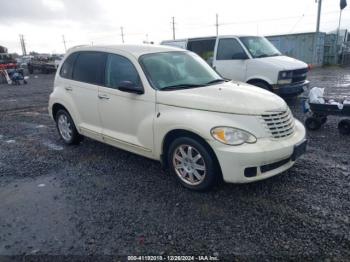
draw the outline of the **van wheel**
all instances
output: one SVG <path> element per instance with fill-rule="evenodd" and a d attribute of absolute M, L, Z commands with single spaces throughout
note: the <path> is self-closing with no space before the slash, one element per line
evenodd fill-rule
<path fill-rule="evenodd" d="M 70 145 L 73 144 L 78 144 L 82 141 L 82 136 L 78 133 L 74 123 L 71 117 L 68 112 L 62 109 L 57 112 L 57 113 L 55 117 L 56 121 L 56 125 L 59 133 L 61 137 L 64 141 L 65 143 Z"/>
<path fill-rule="evenodd" d="M 305 125 L 308 130 L 314 131 L 320 129 L 322 125 L 322 120 L 316 117 L 310 117 L 305 120 Z"/>
<path fill-rule="evenodd" d="M 202 191 L 208 190 L 217 184 L 219 176 L 218 167 L 213 157 L 201 143 L 194 139 L 187 137 L 181 137 L 174 140 L 171 144 L 168 151 L 168 164 L 172 172 L 183 186 L 191 190 Z"/>

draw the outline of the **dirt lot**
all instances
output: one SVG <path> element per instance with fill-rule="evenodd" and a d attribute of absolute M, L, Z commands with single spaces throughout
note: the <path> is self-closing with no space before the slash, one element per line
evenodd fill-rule
<path fill-rule="evenodd" d="M 222 258 L 238 258 L 242 260 L 292 258 L 307 259 L 332 258 L 336 260 L 350 260 L 350 158 L 349 154 L 350 138 L 339 135 L 336 127 L 338 119 L 332 116 L 322 129 L 308 134 L 309 143 L 308 154 L 302 157 L 291 170 L 279 176 L 257 183 L 245 185 L 223 185 L 208 193 L 195 193 L 182 188 L 172 176 L 162 171 L 158 163 L 121 150 L 87 139 L 80 146 L 65 146 L 59 138 L 54 123 L 47 114 L 47 100 L 53 84 L 53 75 L 38 75 L 38 78 L 31 78 L 27 86 L 14 86 L 0 85 L 0 255 L 48 254 L 53 255 L 134 255 L 138 254 L 149 255 L 167 254 L 176 255 L 217 255 Z M 310 76 L 311 86 L 327 87 L 327 93 L 331 95 L 350 94 L 350 68 L 313 69 Z M 303 120 L 300 100 L 293 100 L 290 104 L 296 117 Z"/>

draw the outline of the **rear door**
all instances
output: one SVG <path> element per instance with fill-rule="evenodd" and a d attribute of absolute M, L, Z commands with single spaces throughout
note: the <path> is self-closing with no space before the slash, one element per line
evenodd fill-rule
<path fill-rule="evenodd" d="M 216 49 L 215 56 L 213 64 L 215 69 L 225 78 L 245 82 L 246 79 L 247 61 L 249 58 L 246 52 L 242 46 L 237 39 L 233 38 L 220 38 L 216 44 Z"/>
<path fill-rule="evenodd" d="M 104 72 L 107 54 L 95 51 L 80 51 L 74 65 L 72 76 L 72 80 L 66 90 L 71 93 L 75 107 L 79 116 L 79 130 L 84 134 L 97 139 L 101 139 L 102 130 L 98 110 L 98 90 L 99 86 L 104 84 Z"/>

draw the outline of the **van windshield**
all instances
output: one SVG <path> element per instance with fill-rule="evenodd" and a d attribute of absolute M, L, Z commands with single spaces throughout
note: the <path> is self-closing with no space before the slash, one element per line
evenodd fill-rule
<path fill-rule="evenodd" d="M 174 90 L 179 89 L 201 87 L 225 81 L 222 77 L 211 68 L 204 60 L 194 53 L 188 52 L 175 51 L 173 52 L 167 52 L 147 54 L 140 57 L 140 62 L 151 84 L 155 89 L 162 90 Z"/>
<path fill-rule="evenodd" d="M 263 37 L 240 37 L 241 42 L 242 42 L 247 49 L 249 51 L 253 58 L 259 58 L 275 56 L 280 56 L 281 54 L 275 46 L 265 38 Z"/>

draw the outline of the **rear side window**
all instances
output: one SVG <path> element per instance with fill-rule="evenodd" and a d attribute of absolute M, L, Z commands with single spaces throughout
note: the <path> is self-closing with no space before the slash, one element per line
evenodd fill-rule
<path fill-rule="evenodd" d="M 237 60 L 248 59 L 247 55 L 242 47 L 236 39 L 220 39 L 217 52 L 217 60 Z"/>
<path fill-rule="evenodd" d="M 71 79 L 72 79 L 73 68 L 75 61 L 77 57 L 77 53 L 73 53 L 66 59 L 61 68 L 60 72 L 60 76 L 64 78 Z"/>
<path fill-rule="evenodd" d="M 188 44 L 188 50 L 189 50 L 196 53 L 197 54 L 210 64 L 211 64 L 213 57 L 216 39 L 204 39 L 202 40 L 190 40 Z"/>
<path fill-rule="evenodd" d="M 108 56 L 106 68 L 106 86 L 112 88 L 118 88 L 121 82 L 125 81 L 129 81 L 135 84 L 135 86 L 136 86 L 140 87 L 141 85 L 140 79 L 138 73 L 135 68 L 131 61 L 126 58 L 122 56 L 113 54 L 109 54 Z"/>
<path fill-rule="evenodd" d="M 73 73 L 73 80 L 93 84 L 100 85 L 104 85 L 104 79 L 105 63 L 107 54 L 100 52 L 96 52 L 84 51 L 80 52 L 75 63 Z"/>

